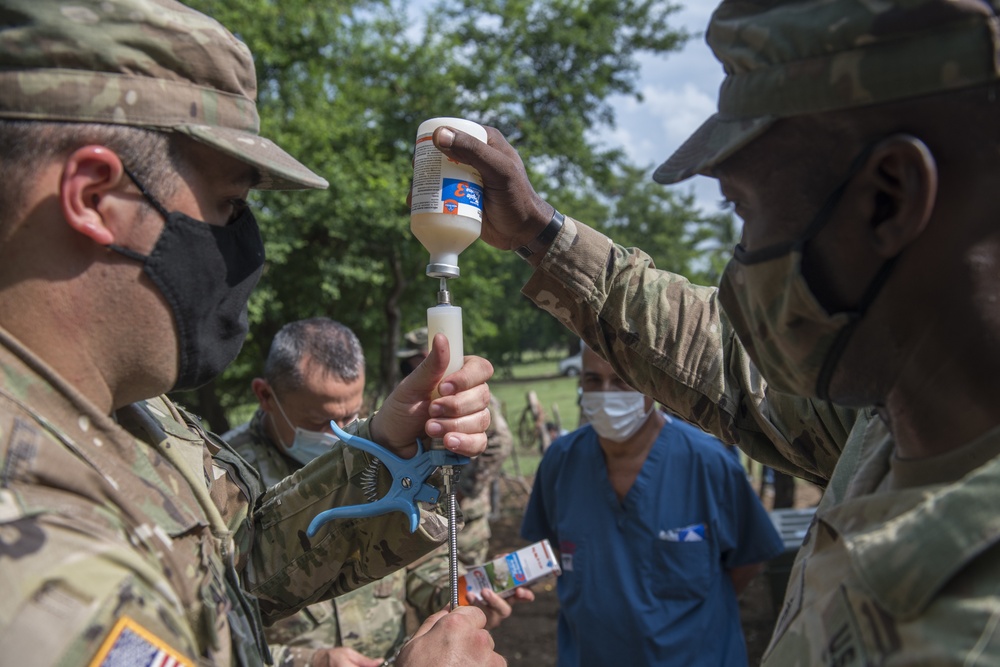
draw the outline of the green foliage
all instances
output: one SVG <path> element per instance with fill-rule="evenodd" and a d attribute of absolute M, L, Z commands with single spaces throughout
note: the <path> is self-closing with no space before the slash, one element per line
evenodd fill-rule
<path fill-rule="evenodd" d="M 620 94 L 639 97 L 636 87 L 638 72 L 636 52 L 666 53 L 680 48 L 688 34 L 670 28 L 668 18 L 678 7 L 656 0 L 442 0 L 433 15 L 448 18 L 448 31 L 441 33 L 442 21 L 434 21 L 424 44 L 441 43 L 459 55 L 453 66 L 460 86 L 458 98 L 471 116 L 500 129 L 528 163 L 546 157 L 546 183 L 553 188 L 579 187 L 580 177 L 603 178 L 622 157 L 619 151 L 598 150 L 590 138 L 594 129 L 615 125 L 610 96 Z"/>
<path fill-rule="evenodd" d="M 528 406 L 527 393 L 534 391 L 544 412 L 545 421 L 558 422 L 565 430 L 573 430 L 579 426 L 579 411 L 577 405 L 578 378 L 556 376 L 557 362 L 554 358 L 529 364 L 515 364 L 512 370 L 513 379 L 495 381 L 490 384 L 492 393 L 498 398 L 513 435 L 517 457 L 517 471 L 513 456 L 505 464 L 505 470 L 511 474 L 519 472 L 523 475 L 533 474 L 541 457 L 537 442 L 526 447 L 527 439 L 522 442 L 521 431 L 530 431 L 533 424 L 530 416 L 524 412 Z"/>
<path fill-rule="evenodd" d="M 732 214 L 728 212 L 707 215 L 696 208 L 692 194 L 681 195 L 652 181 L 647 170 L 625 165 L 609 181 L 606 191 L 611 202 L 606 214 L 596 226 L 621 245 L 639 247 L 653 258 L 656 265 L 684 275 L 698 284 L 716 284 L 736 242 L 736 230 Z"/>
<path fill-rule="evenodd" d="M 614 124 L 611 95 L 637 96 L 638 53 L 666 54 L 678 48 L 688 36 L 670 27 L 671 3 L 653 0 L 442 0 L 415 24 L 403 0 L 246 0 L 226 3 L 190 0 L 192 5 L 215 16 L 250 46 L 257 66 L 262 131 L 331 183 L 325 192 L 265 192 L 253 197 L 269 255 L 265 273 L 250 305 L 251 335 L 240 357 L 214 387 L 223 411 L 250 401 L 249 380 L 258 373 L 272 336 L 287 321 L 321 314 L 340 320 L 357 332 L 367 353 L 371 392 L 381 395 L 397 381 L 394 352 L 404 331 L 424 324 L 438 284 L 423 274 L 428 254 L 410 233 L 407 202 L 415 128 L 424 119 L 442 115 L 466 117 L 499 128 L 520 151 L 537 190 L 562 211 L 605 227 L 617 237 L 654 251 L 658 264 L 685 273 L 699 261 L 709 276 L 716 266 L 699 251 L 723 225 L 700 219 L 689 198 L 676 198 L 625 162 L 621 151 L 601 149 L 594 138 Z M 463 306 L 467 350 L 490 358 L 503 374 L 527 351 L 569 347 L 574 336 L 518 294 L 530 268 L 513 255 L 476 243 L 461 256 L 462 277 L 451 284 L 455 304 Z M 187 400 L 205 413 L 205 391 Z"/>

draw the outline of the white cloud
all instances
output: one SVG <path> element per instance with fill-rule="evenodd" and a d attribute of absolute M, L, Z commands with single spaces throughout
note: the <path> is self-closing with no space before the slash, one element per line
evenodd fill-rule
<path fill-rule="evenodd" d="M 683 25 L 693 32 L 698 31 L 703 31 L 707 25 L 712 13 L 713 13 L 719 4 L 713 0 L 691 0 L 688 4 L 684 5 L 675 15 L 677 23 Z"/>
<path fill-rule="evenodd" d="M 617 118 L 616 128 L 600 138 L 605 145 L 622 147 L 633 162 L 640 165 L 659 164 L 686 140 L 716 110 L 718 90 L 724 75 L 720 64 L 715 58 L 701 35 L 716 4 L 705 0 L 692 0 L 692 5 L 675 14 L 673 23 L 696 35 L 679 52 L 659 56 L 645 55 L 640 57 L 640 90 L 644 98 L 641 103 L 632 98 L 618 98 L 612 102 Z M 717 184 L 712 178 L 697 177 L 673 187 L 683 192 L 693 192 L 698 206 L 704 210 L 715 212 L 721 198 Z"/>
<path fill-rule="evenodd" d="M 644 162 L 646 157 L 645 144 L 655 143 L 660 160 L 683 143 L 716 109 L 715 99 L 689 82 L 681 82 L 679 87 L 646 86 L 643 90 L 644 102 L 641 106 L 635 105 L 626 105 L 626 115 L 631 117 L 623 126 L 630 128 L 629 134 L 642 138 L 634 147 L 624 146 L 637 161 Z"/>

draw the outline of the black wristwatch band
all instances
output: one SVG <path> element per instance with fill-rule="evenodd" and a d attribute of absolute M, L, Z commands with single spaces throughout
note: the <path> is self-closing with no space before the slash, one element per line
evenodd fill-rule
<path fill-rule="evenodd" d="M 515 249 L 515 253 L 523 259 L 527 260 L 528 258 L 537 253 L 544 252 L 554 240 L 563 226 L 565 217 L 559 211 L 555 210 L 550 221 L 537 237 L 526 245 Z"/>

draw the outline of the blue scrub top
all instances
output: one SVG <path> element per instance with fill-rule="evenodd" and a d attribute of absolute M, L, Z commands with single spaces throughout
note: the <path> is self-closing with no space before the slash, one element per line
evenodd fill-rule
<path fill-rule="evenodd" d="M 593 428 L 588 425 L 553 442 L 541 460 L 520 533 L 531 542 L 546 538 L 560 551 L 563 572 L 558 581 L 559 601 L 558 650 L 560 667 L 613 667 L 619 665 L 733 666 L 747 664 L 737 599 L 727 570 L 770 559 L 783 551 L 783 543 L 747 480 L 744 469 L 718 440 L 679 420 L 668 418 L 624 501 L 620 503 L 608 479 L 604 457 Z"/>

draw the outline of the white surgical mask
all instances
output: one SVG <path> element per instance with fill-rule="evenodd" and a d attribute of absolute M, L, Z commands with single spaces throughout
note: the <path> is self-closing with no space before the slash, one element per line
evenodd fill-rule
<path fill-rule="evenodd" d="M 331 450 L 334 444 L 339 441 L 333 436 L 322 432 L 308 430 L 294 425 L 288 418 L 276 396 L 274 396 L 274 400 L 287 424 L 295 430 L 292 446 L 286 446 L 285 454 L 302 465 L 306 465 L 318 456 Z M 284 442 L 280 443 L 284 446 Z"/>
<path fill-rule="evenodd" d="M 614 391 L 610 392 L 582 392 L 580 399 L 580 406 L 585 416 L 600 437 L 615 442 L 625 441 L 637 432 L 653 412 L 654 406 L 646 411 L 644 394 L 633 391 Z"/>

